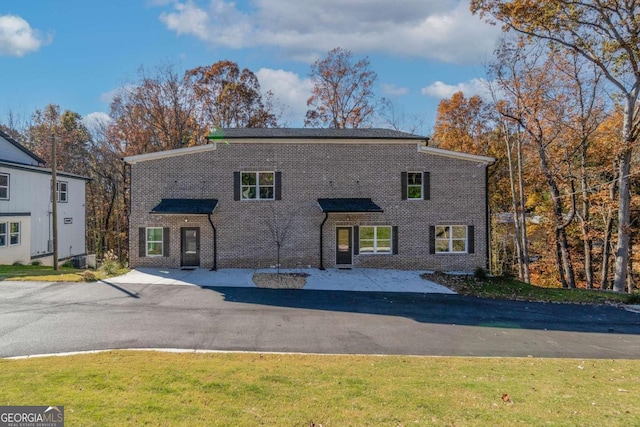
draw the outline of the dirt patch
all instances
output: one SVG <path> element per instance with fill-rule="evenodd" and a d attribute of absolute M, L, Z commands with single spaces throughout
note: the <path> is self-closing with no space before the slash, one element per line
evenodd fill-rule
<path fill-rule="evenodd" d="M 305 285 L 308 274 L 304 273 L 254 273 L 252 279 L 255 285 L 260 288 L 279 289 L 302 289 Z"/>

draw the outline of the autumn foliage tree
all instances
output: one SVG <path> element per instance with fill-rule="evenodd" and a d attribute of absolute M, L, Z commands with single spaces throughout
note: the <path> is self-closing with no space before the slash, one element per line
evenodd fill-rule
<path fill-rule="evenodd" d="M 471 0 L 471 10 L 496 22 L 502 22 L 504 30 L 512 30 L 531 38 L 539 39 L 548 42 L 550 47 L 574 52 L 598 67 L 616 95 L 613 101 L 621 103 L 623 112 L 623 124 L 618 146 L 618 225 L 614 290 L 621 292 L 625 290 L 628 274 L 631 235 L 633 230 L 631 222 L 631 172 L 632 152 L 640 135 L 640 3 L 626 0 L 589 0 L 585 1 L 565 0 Z"/>
<path fill-rule="evenodd" d="M 372 87 L 377 78 L 377 74 L 371 69 L 369 60 L 365 58 L 356 61 L 351 51 L 339 48 L 329 51 L 326 58 L 314 62 L 311 67 L 310 76 L 313 83 L 312 95 L 307 101 L 308 109 L 305 120 L 305 126 L 316 127 L 325 127 L 338 129 L 357 128 L 367 125 L 374 116 L 376 107 Z"/>

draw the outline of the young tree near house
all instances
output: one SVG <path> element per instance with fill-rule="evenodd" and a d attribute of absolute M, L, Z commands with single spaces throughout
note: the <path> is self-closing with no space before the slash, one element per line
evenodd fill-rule
<path fill-rule="evenodd" d="M 314 85 L 311 96 L 307 101 L 308 110 L 306 114 L 305 126 L 316 127 L 325 127 L 338 129 L 357 128 L 367 125 L 375 114 L 375 103 L 372 88 L 377 78 L 377 74 L 370 69 L 370 61 L 366 58 L 355 61 L 351 51 L 340 48 L 336 48 L 328 52 L 327 57 L 312 64 L 310 73 L 310 77 Z"/>
<path fill-rule="evenodd" d="M 250 70 L 246 68 L 241 71 L 236 63 L 226 60 L 215 62 L 210 66 L 200 66 L 185 72 L 185 81 L 193 92 L 193 100 L 196 106 L 195 115 L 203 126 L 222 128 L 228 127 L 247 128 L 276 127 L 278 120 L 273 103 L 273 95 L 270 91 L 263 95 L 257 76 Z"/>
<path fill-rule="evenodd" d="M 277 274 L 280 274 L 281 260 L 281 249 L 290 235 L 292 225 L 294 220 L 297 216 L 297 210 L 285 214 L 279 211 L 277 204 L 270 204 L 270 217 L 267 219 L 266 224 L 270 232 L 272 238 L 276 246 L 276 262 Z"/>
<path fill-rule="evenodd" d="M 529 37 L 544 40 L 551 44 L 577 53 L 599 68 L 618 96 L 624 110 L 621 142 L 618 157 L 619 168 L 618 225 L 614 291 L 625 292 L 629 261 L 629 248 L 632 224 L 630 220 L 631 206 L 630 179 L 632 152 L 640 134 L 640 105 L 638 101 L 640 94 L 640 3 L 626 0 L 589 0 L 580 2 L 572 0 L 471 0 L 471 11 L 482 16 L 488 15 L 503 23 L 504 30 L 513 30 Z"/>

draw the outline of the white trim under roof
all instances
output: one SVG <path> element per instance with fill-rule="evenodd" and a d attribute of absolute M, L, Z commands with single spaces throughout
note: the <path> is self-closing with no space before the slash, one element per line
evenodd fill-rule
<path fill-rule="evenodd" d="M 427 146 L 418 145 L 418 151 L 420 152 L 463 160 L 472 161 L 482 163 L 487 165 L 491 164 L 495 162 L 495 158 L 476 155 L 466 153 L 458 152 Z"/>
<path fill-rule="evenodd" d="M 126 163 L 133 164 L 145 161 L 172 157 L 187 154 L 191 154 L 215 150 L 218 146 L 214 143 L 183 148 L 178 149 L 168 150 L 129 156 L 122 158 Z"/>

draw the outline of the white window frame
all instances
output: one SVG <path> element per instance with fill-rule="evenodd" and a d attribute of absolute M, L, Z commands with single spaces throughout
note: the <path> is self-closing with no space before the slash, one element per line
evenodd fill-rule
<path fill-rule="evenodd" d="M 358 250 L 359 254 L 365 255 L 374 254 L 378 254 L 391 255 L 393 252 L 393 227 L 389 225 L 375 225 L 373 226 L 369 225 L 359 226 L 358 239 Z M 373 228 L 373 239 L 364 239 L 372 242 L 372 250 L 370 251 L 365 249 L 363 252 L 363 247 L 362 243 L 363 239 L 363 229 L 368 228 Z M 378 239 L 378 228 L 389 228 L 389 239 Z M 379 241 L 388 241 L 388 246 L 384 246 L 388 248 L 388 250 L 380 250 L 379 245 Z M 366 245 L 365 248 L 369 248 Z"/>
<path fill-rule="evenodd" d="M 56 181 L 56 192 L 57 202 L 60 203 L 67 203 L 68 201 L 68 182 L 66 181 Z M 61 188 L 64 187 L 63 191 Z M 64 198 L 62 197 L 64 194 Z"/>
<path fill-rule="evenodd" d="M 407 192 L 406 196 L 408 200 L 424 200 L 424 173 L 416 171 L 409 171 L 406 175 L 407 183 L 406 181 Z M 410 184 L 409 177 L 412 174 L 420 174 L 420 184 Z M 411 188 L 419 188 L 420 192 L 420 197 L 411 197 Z"/>
<path fill-rule="evenodd" d="M 164 227 L 145 227 L 145 257 L 162 257 L 164 253 Z M 160 230 L 160 240 L 149 240 L 149 230 Z M 149 251 L 149 244 L 157 244 L 160 243 L 160 253 L 150 254 Z"/>
<path fill-rule="evenodd" d="M 0 200 L 9 200 L 10 198 L 10 174 L 4 173 L 0 173 L 0 177 L 5 176 L 7 181 L 6 185 L 4 185 L 0 184 L 0 190 L 4 189 L 5 191 L 6 189 L 6 197 L 4 197 L 0 196 Z"/>
<path fill-rule="evenodd" d="M 241 200 L 245 201 L 250 200 L 275 200 L 276 194 L 275 171 L 240 171 L 240 192 Z M 271 174 L 272 178 L 272 183 L 269 185 L 260 183 L 260 174 Z M 255 184 L 244 184 L 243 177 L 246 174 L 255 174 Z M 260 193 L 261 188 L 272 188 L 272 197 L 262 197 Z M 251 188 L 254 189 L 256 197 L 249 197 L 245 196 L 245 192 L 247 192 L 247 196 Z"/>
<path fill-rule="evenodd" d="M 0 247 L 4 247 L 8 246 L 9 242 L 8 237 L 9 237 L 8 230 L 8 223 L 4 222 L 0 223 L 0 227 L 1 227 L 5 230 L 3 231 L 0 229 Z"/>
<path fill-rule="evenodd" d="M 18 220 L 17 222 L 9 222 L 8 225 L 8 234 L 9 238 L 8 240 L 9 246 L 17 246 L 21 244 L 21 224 Z M 16 232 L 12 231 L 14 225 L 17 225 L 17 230 Z M 17 237 L 17 242 L 15 243 L 12 242 L 14 236 Z"/>
<path fill-rule="evenodd" d="M 468 241 L 468 225 L 435 225 L 435 254 L 464 254 L 468 253 L 469 246 Z M 454 237 L 454 228 L 459 229 L 464 229 L 464 238 L 458 237 Z M 464 251 L 454 250 L 454 242 L 464 242 Z M 447 249 L 445 250 L 439 248 L 439 242 L 447 242 Z M 440 233 L 439 230 L 446 229 L 446 237 L 438 237 Z"/>

